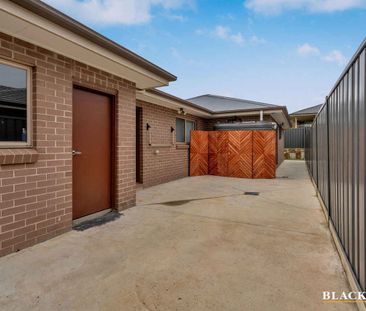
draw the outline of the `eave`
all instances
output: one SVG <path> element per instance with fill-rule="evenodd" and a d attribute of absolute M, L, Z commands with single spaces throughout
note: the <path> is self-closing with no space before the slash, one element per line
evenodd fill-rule
<path fill-rule="evenodd" d="M 135 83 L 137 88 L 142 89 L 167 85 L 171 81 L 177 80 L 175 76 L 158 67 L 128 50 L 97 33 L 54 9 L 39 1 L 31 0 L 27 1 L 15 0 L 0 0 L 0 28 L 2 32 L 73 59 L 115 75 Z"/>

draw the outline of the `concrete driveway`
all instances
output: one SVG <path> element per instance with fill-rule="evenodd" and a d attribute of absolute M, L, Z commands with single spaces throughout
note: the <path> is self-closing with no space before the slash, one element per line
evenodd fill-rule
<path fill-rule="evenodd" d="M 124 216 L 110 223 L 81 232 L 74 231 L 20 252 L 0 259 L 0 310 L 122 310 L 190 310 L 239 310 L 282 310 L 357 310 L 353 304 L 329 304 L 321 302 L 322 290 L 345 291 L 349 289 L 340 261 L 333 245 L 313 187 L 309 179 L 303 162 L 285 162 L 276 173 L 281 177 L 274 180 L 250 180 L 209 176 L 187 178 L 140 191 L 138 195 L 138 206 L 124 212 Z M 244 195 L 244 192 L 259 192 L 259 196 Z"/>

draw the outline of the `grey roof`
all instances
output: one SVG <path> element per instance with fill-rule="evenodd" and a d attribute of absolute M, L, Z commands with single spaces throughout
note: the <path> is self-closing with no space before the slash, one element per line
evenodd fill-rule
<path fill-rule="evenodd" d="M 272 107 L 275 108 L 279 108 L 280 106 L 253 101 L 235 98 L 206 94 L 208 95 L 203 95 L 188 99 L 186 100 L 188 101 L 209 110 L 213 112 L 219 112 L 226 111 L 224 112 L 240 110 L 244 111 L 246 110 L 267 109 Z"/>
<path fill-rule="evenodd" d="M 26 89 L 24 88 L 14 88 L 1 85 L 0 86 L 0 102 L 11 103 L 17 104 L 20 105 L 26 105 Z"/>
<path fill-rule="evenodd" d="M 319 111 L 323 104 L 319 104 L 321 105 L 318 105 L 306 108 L 292 113 L 289 115 L 312 115 L 312 114 L 316 115 Z"/>

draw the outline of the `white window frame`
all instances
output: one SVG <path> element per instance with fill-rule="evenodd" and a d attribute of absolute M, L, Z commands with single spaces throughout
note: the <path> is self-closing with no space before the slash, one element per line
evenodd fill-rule
<path fill-rule="evenodd" d="M 17 68 L 22 69 L 26 71 L 26 80 L 27 78 L 26 86 L 27 90 L 26 99 L 27 100 L 26 107 L 26 115 L 27 137 L 27 141 L 23 142 L 17 141 L 0 141 L 0 148 L 21 148 L 32 147 L 32 143 L 33 131 L 32 127 L 33 123 L 32 108 L 32 84 L 31 77 L 32 79 L 31 71 L 32 71 L 31 67 L 23 65 L 10 61 L 5 60 L 0 58 L 0 64 L 8 65 L 8 66 Z"/>
<path fill-rule="evenodd" d="M 194 120 L 187 119 L 179 117 L 176 117 L 176 121 L 177 119 L 184 120 L 184 142 L 180 142 L 176 141 L 176 144 L 186 145 L 190 143 L 186 141 L 186 123 L 187 121 L 192 122 L 193 122 L 194 126 L 194 131 L 196 128 L 196 121 Z M 176 130 L 177 132 L 177 129 Z"/>

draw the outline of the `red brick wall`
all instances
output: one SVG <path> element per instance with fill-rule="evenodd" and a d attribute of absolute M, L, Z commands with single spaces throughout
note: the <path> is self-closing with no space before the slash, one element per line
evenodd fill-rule
<path fill-rule="evenodd" d="M 116 195 L 116 207 L 122 209 L 135 205 L 135 85 L 130 82 L 20 40 L 0 33 L 0 58 L 9 60 L 32 67 L 33 137 L 33 144 L 38 153 L 38 160 L 34 163 L 23 163 L 21 154 L 14 163 L 21 163 L 10 165 L 0 165 L 0 256 L 10 253 L 50 238 L 71 229 L 72 221 L 72 99 L 73 82 L 116 94 Z M 1 150 L 0 156 L 7 153 L 11 155 L 12 150 Z"/>
<path fill-rule="evenodd" d="M 174 110 L 162 107 L 149 103 L 138 101 L 137 105 L 142 107 L 142 154 L 143 170 L 142 175 L 144 188 L 188 176 L 189 172 L 189 150 L 187 146 L 153 147 L 149 146 L 149 138 L 146 129 L 146 122 L 151 126 L 150 130 L 153 144 L 171 144 L 172 140 L 171 127 L 175 128 L 177 117 L 196 121 L 196 127 L 201 130 L 206 129 L 206 120 L 192 115 L 181 116 Z M 158 154 L 154 153 L 158 150 Z"/>

